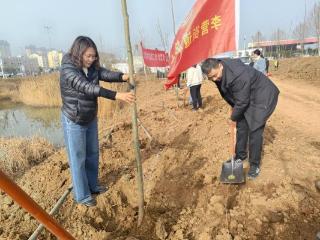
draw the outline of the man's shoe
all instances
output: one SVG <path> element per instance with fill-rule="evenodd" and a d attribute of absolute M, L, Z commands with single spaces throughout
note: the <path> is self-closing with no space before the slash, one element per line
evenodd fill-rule
<path fill-rule="evenodd" d="M 259 167 L 255 165 L 251 165 L 249 170 L 247 178 L 252 180 L 259 176 L 260 170 L 260 168 Z"/>
<path fill-rule="evenodd" d="M 93 198 L 85 202 L 81 203 L 82 204 L 88 207 L 93 207 L 97 205 L 97 203 L 95 199 Z"/>
<path fill-rule="evenodd" d="M 238 158 L 235 156 L 234 157 L 234 162 L 236 163 L 240 163 L 244 161 L 244 159 Z M 231 162 L 231 158 L 226 161 L 228 163 L 230 163 Z"/>
<path fill-rule="evenodd" d="M 94 191 L 91 191 L 91 194 L 95 194 L 96 195 L 101 194 L 107 191 L 109 189 L 105 186 L 98 185 Z"/>

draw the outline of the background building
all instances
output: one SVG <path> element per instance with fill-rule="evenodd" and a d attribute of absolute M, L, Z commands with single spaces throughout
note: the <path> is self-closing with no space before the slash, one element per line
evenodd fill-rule
<path fill-rule="evenodd" d="M 16 57 L 3 57 L 2 60 L 2 68 L 4 75 L 10 75 L 8 76 L 14 75 L 20 72 L 21 60 Z"/>
<path fill-rule="evenodd" d="M 55 50 L 51 50 L 53 51 L 49 51 L 47 57 L 48 55 L 48 65 L 50 69 L 57 69 L 61 66 L 62 56 L 63 58 L 63 53 Z"/>
<path fill-rule="evenodd" d="M 30 59 L 33 59 L 37 61 L 39 67 L 44 68 L 45 64 L 44 66 L 44 61 L 43 56 L 36 53 L 34 53 L 30 54 L 29 56 L 26 56 Z"/>
<path fill-rule="evenodd" d="M 3 40 L 0 40 L 0 57 L 5 58 L 9 57 L 11 56 L 10 45 L 7 41 Z"/>
<path fill-rule="evenodd" d="M 39 73 L 40 72 L 39 63 L 38 65 L 38 60 L 36 59 L 29 58 L 25 56 L 20 56 L 21 61 L 20 59 L 21 64 L 20 69 L 21 70 L 20 73 L 22 73 L 24 75 L 34 75 Z"/>
<path fill-rule="evenodd" d="M 36 58 L 38 59 L 38 63 L 41 68 L 45 71 L 45 70 L 49 69 L 48 58 L 48 54 L 49 50 L 45 48 L 39 48 L 33 45 L 30 45 L 25 47 L 26 56 L 29 57 L 31 56 L 31 58 Z M 37 55 L 34 55 L 35 54 Z"/>

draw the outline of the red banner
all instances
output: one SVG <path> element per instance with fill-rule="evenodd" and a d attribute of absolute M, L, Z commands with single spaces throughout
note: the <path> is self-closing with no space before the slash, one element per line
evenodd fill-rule
<path fill-rule="evenodd" d="M 169 65 L 168 60 L 168 54 L 164 51 L 160 51 L 156 49 L 155 50 L 151 49 L 147 49 L 143 47 L 142 43 L 141 41 L 141 46 L 144 63 L 146 66 L 151 67 L 165 67 Z"/>
<path fill-rule="evenodd" d="M 165 85 L 166 90 L 178 81 L 177 76 L 191 66 L 198 63 L 206 58 L 211 57 L 219 53 L 236 50 L 237 29 L 236 20 L 236 4 L 238 0 L 197 0 L 184 22 L 180 27 L 175 37 L 170 53 L 170 58 L 169 62 L 170 66 L 170 70 L 168 76 L 169 81 Z"/>

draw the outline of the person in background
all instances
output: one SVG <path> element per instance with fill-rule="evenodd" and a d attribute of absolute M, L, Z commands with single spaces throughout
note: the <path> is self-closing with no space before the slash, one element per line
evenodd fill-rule
<path fill-rule="evenodd" d="M 279 64 L 279 60 L 277 59 L 275 59 L 274 64 L 274 69 L 277 70 L 278 70 Z"/>
<path fill-rule="evenodd" d="M 116 72 L 110 71 L 100 66 L 99 60 L 99 56 L 96 45 L 89 37 L 79 36 L 74 41 L 69 52 L 63 56 L 60 72 L 60 86 L 62 102 L 62 110 L 61 119 L 64 132 L 65 143 L 69 161 L 72 178 L 74 198 L 76 202 L 89 207 L 96 205 L 96 199 L 91 195 L 105 192 L 108 189 L 98 183 L 99 144 L 98 142 L 97 109 L 98 109 L 97 98 L 102 97 L 112 100 L 119 100 L 131 103 L 135 101 L 134 93 L 128 92 L 117 92 L 103 88 L 99 84 L 99 80 L 110 82 L 125 82 L 129 80 L 129 76 L 120 72 Z"/>
<path fill-rule="evenodd" d="M 266 75 L 266 62 L 264 58 L 262 58 L 261 53 L 262 52 L 258 49 L 256 49 L 253 53 L 255 61 L 254 60 L 254 64 L 253 67 L 257 70 L 261 72 Z"/>
<path fill-rule="evenodd" d="M 266 67 L 266 73 L 267 77 L 269 73 L 269 67 L 270 63 L 268 58 L 265 57 Z"/>
<path fill-rule="evenodd" d="M 203 78 L 201 67 L 198 65 L 194 65 L 188 69 L 187 72 L 186 78 L 187 82 L 187 87 L 190 88 L 190 96 L 191 94 L 193 108 L 192 109 L 193 111 L 197 111 L 200 107 L 200 109 L 202 108 L 202 104 L 201 91 L 200 91 Z"/>
<path fill-rule="evenodd" d="M 178 74 L 178 75 L 177 79 L 178 77 L 177 86 L 180 90 L 181 86 L 180 82 L 181 80 L 181 74 L 182 73 Z"/>

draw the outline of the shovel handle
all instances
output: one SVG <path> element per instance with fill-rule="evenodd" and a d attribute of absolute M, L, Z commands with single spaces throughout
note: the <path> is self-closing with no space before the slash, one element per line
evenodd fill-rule
<path fill-rule="evenodd" d="M 236 122 L 230 121 L 230 141 L 231 139 L 230 152 L 232 158 L 235 154 L 235 150 L 236 134 L 237 131 L 235 123 Z M 231 109 L 231 114 L 232 112 L 232 107 Z"/>

